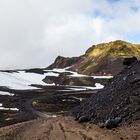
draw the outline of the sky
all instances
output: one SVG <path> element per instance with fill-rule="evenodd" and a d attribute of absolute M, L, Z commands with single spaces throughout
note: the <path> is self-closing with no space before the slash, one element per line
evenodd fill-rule
<path fill-rule="evenodd" d="M 140 0 L 1 0 L 0 3 L 0 69 L 16 69 L 27 68 L 42 67 L 46 67 L 53 62 L 55 58 L 59 55 L 67 57 L 78 56 L 82 54 L 91 46 L 95 44 L 117 40 L 119 39 L 134 43 L 140 43 Z"/>

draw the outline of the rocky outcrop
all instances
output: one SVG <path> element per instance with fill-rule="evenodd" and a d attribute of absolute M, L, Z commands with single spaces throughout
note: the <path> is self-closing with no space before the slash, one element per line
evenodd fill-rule
<path fill-rule="evenodd" d="M 133 62 L 137 61 L 137 58 L 135 57 L 128 57 L 130 58 L 125 58 L 123 62 L 123 64 L 128 66 L 132 64 Z"/>
<path fill-rule="evenodd" d="M 46 76 L 42 81 L 49 84 L 55 83 L 57 77 L 53 76 Z"/>
<path fill-rule="evenodd" d="M 43 78 L 43 81 L 49 84 L 54 83 L 57 85 L 63 85 L 78 86 L 94 86 L 97 81 L 103 83 L 104 83 L 107 81 L 103 79 L 96 80 L 91 77 L 73 77 L 72 78 L 71 73 L 65 72 L 63 73 L 61 73 L 58 77 L 50 76 L 46 76 L 44 80 Z"/>
<path fill-rule="evenodd" d="M 58 56 L 55 60 L 53 64 L 47 67 L 47 69 L 60 68 L 65 68 L 70 66 L 76 63 L 79 59 L 78 57 L 71 57 L 73 58 L 66 57 Z"/>
<path fill-rule="evenodd" d="M 91 77 L 73 77 L 62 74 L 59 74 L 61 75 L 57 78 L 56 83 L 57 84 L 63 85 L 78 86 L 94 86 L 95 82 L 93 78 Z"/>
<path fill-rule="evenodd" d="M 43 69 L 39 68 L 35 68 L 31 69 L 26 69 L 25 72 L 30 73 L 31 73 L 44 74 L 45 73 Z"/>
<path fill-rule="evenodd" d="M 100 126 L 104 126 L 108 128 L 116 127 L 121 122 L 125 122 L 130 123 L 134 121 L 140 120 L 139 115 L 140 117 L 140 61 L 136 61 L 130 66 L 129 66 L 120 73 L 114 77 L 115 78 L 110 79 L 105 88 L 92 96 L 92 97 L 88 99 L 79 106 L 74 109 L 71 113 L 72 117 L 73 116 L 79 121 L 83 118 L 88 118 L 88 120 L 94 123 L 99 124 L 104 124 Z"/>

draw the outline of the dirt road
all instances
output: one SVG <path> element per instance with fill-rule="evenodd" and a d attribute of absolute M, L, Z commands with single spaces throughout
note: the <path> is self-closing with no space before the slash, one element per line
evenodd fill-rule
<path fill-rule="evenodd" d="M 87 130 L 81 125 L 75 122 L 71 119 L 66 117 L 62 118 L 61 118 L 39 119 L 35 120 L 19 124 L 2 128 L 0 130 L 0 140 L 39 140 L 39 139 L 42 140 L 88 140 L 92 139 L 87 135 Z M 97 137 L 101 137 L 101 135 L 100 135 Z"/>
<path fill-rule="evenodd" d="M 92 124 L 80 124 L 74 121 L 73 118 L 69 117 L 58 117 L 56 118 L 40 118 L 30 121 L 5 127 L 0 128 L 0 140 L 122 140 L 120 139 L 125 140 L 125 139 L 130 140 L 138 140 L 139 138 L 140 126 L 135 127 L 135 130 L 134 128 L 130 126 L 129 128 L 127 127 L 112 130 L 102 129 Z"/>

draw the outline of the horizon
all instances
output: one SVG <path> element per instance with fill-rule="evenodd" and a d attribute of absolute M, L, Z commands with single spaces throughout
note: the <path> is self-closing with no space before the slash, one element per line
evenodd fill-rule
<path fill-rule="evenodd" d="M 140 12 L 140 1 L 136 0 L 128 0 L 127 2 L 122 0 L 99 0 L 98 2 L 95 0 L 86 0 L 88 1 L 80 0 L 75 1 L 73 0 L 60 0 L 59 2 L 56 0 L 42 0 L 38 1 L 36 0 L 24 1 L 12 0 L 14 1 L 6 0 L 0 2 L 0 15 L 1 19 L 0 26 L 0 70 L 13 69 L 41 68 L 47 67 L 54 61 L 57 56 L 72 57 L 82 55 L 87 49 L 93 45 L 117 40 L 121 40 L 132 43 L 136 44 L 140 44 L 140 18 L 139 20 Z"/>

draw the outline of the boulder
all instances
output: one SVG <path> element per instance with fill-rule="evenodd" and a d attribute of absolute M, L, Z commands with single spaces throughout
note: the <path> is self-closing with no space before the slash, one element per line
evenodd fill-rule
<path fill-rule="evenodd" d="M 106 121 L 104 125 L 105 127 L 109 129 L 117 127 L 118 125 L 122 120 L 122 118 L 121 117 L 117 117 L 113 119 L 109 119 L 107 120 Z"/>
<path fill-rule="evenodd" d="M 130 65 L 138 59 L 135 57 L 130 57 L 128 58 L 124 58 L 123 63 L 125 65 L 129 66 Z"/>
<path fill-rule="evenodd" d="M 86 116 L 81 116 L 78 120 L 79 124 L 80 123 L 88 122 L 90 119 Z"/>

